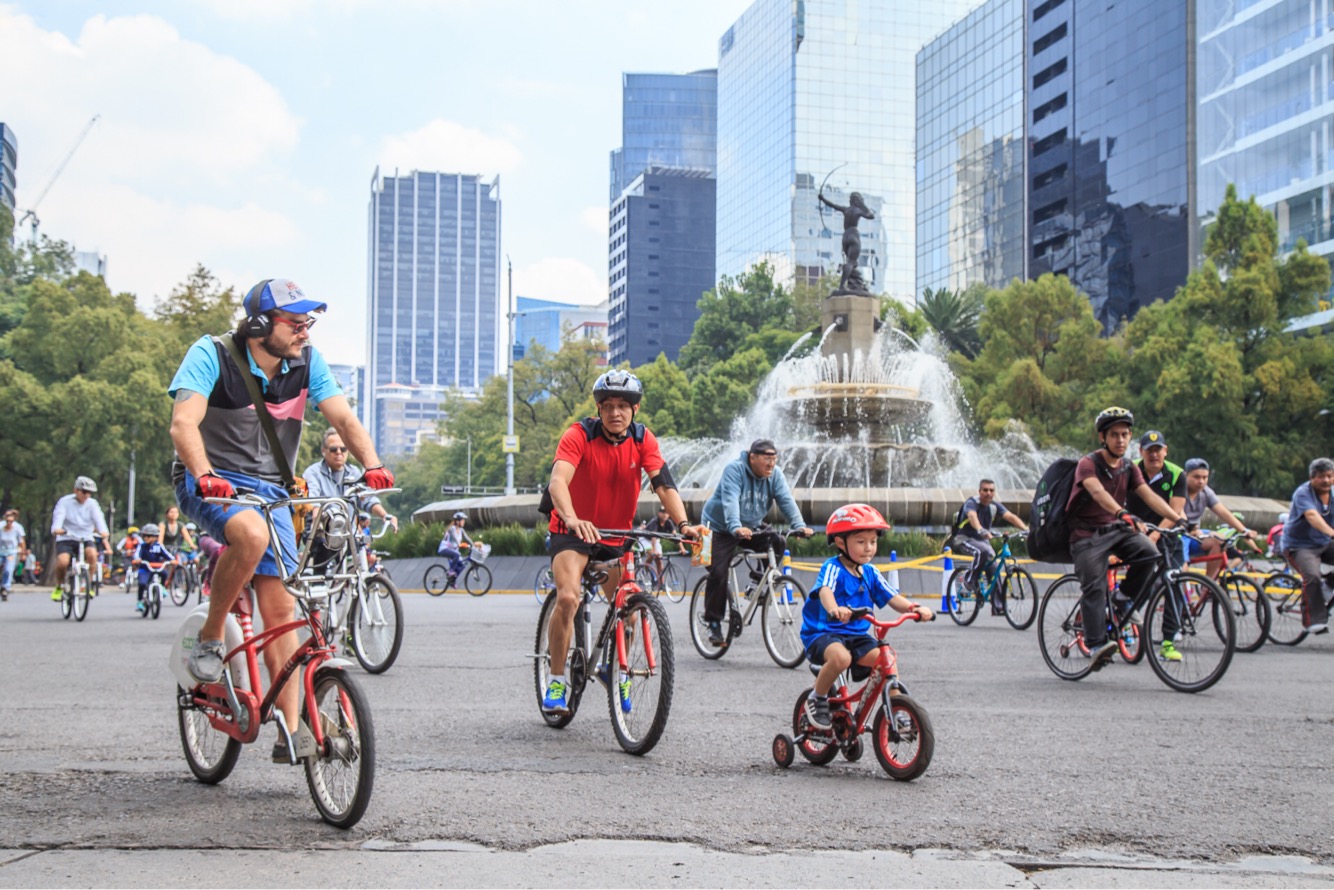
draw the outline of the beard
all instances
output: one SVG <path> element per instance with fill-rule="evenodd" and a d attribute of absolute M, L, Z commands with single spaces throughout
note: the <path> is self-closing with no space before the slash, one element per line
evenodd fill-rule
<path fill-rule="evenodd" d="M 273 333 L 259 340 L 259 346 L 271 356 L 286 360 L 301 358 L 302 345 L 294 342 L 288 345 L 285 350 L 275 342 Z"/>

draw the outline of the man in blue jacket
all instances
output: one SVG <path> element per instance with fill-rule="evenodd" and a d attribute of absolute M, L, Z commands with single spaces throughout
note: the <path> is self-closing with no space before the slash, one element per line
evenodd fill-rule
<path fill-rule="evenodd" d="M 760 551 L 766 549 L 764 538 L 755 536 L 753 529 L 761 523 L 775 501 L 789 524 L 807 538 L 814 532 L 806 525 L 777 462 L 777 450 L 772 440 L 760 439 L 725 468 L 717 488 L 704 505 L 702 519 L 712 530 L 712 556 L 707 579 L 704 617 L 712 646 L 722 645 L 726 640 L 720 623 L 727 612 L 727 588 L 730 564 L 737 547 Z"/>

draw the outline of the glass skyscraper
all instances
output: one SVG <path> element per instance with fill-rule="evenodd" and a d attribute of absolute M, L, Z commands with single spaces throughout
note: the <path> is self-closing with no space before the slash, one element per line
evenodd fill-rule
<path fill-rule="evenodd" d="M 488 181 L 479 176 L 416 171 L 404 176 L 381 176 L 377 168 L 372 180 L 369 209 L 367 425 L 381 454 L 413 453 L 422 439 L 432 437 L 441 415 L 440 402 L 451 387 L 475 394 L 498 371 L 497 356 L 503 312 L 500 301 L 500 240 L 501 210 L 498 178 Z"/>
<path fill-rule="evenodd" d="M 1334 97 L 1331 82 L 1334 75 L 1334 10 L 1323 0 L 1197 0 L 1199 209 L 1205 223 L 1221 204 L 1228 184 L 1233 182 L 1242 201 L 1251 196 L 1277 216 L 1281 251 L 1292 250 L 1304 238 L 1315 253 L 1334 257 L 1334 209 Z"/>
<path fill-rule="evenodd" d="M 1024 0 L 989 0 L 922 49 L 917 56 L 917 156 L 916 291 L 919 296 L 925 288 L 960 291 L 977 282 L 996 289 L 1025 276 Z"/>
<path fill-rule="evenodd" d="M 710 69 L 684 74 L 625 73 L 622 77 L 622 146 L 611 152 L 609 200 L 614 203 L 635 178 L 651 165 L 716 170 L 717 128 L 717 71 Z"/>
<path fill-rule="evenodd" d="M 0 121 L 0 202 L 13 214 L 16 209 L 16 195 L 17 140 L 11 127 Z"/>
<path fill-rule="evenodd" d="M 768 260 L 781 277 L 811 282 L 841 266 L 842 220 L 836 212 L 821 209 L 816 196 L 823 184 L 828 198 L 846 207 L 851 192 L 858 191 L 876 219 L 861 222 L 862 270 L 870 288 L 912 301 L 915 289 L 915 57 L 921 46 L 977 4 L 975 0 L 857 2 L 853 0 L 756 0 L 719 40 L 718 127 L 717 273 L 737 276 L 760 260 Z"/>

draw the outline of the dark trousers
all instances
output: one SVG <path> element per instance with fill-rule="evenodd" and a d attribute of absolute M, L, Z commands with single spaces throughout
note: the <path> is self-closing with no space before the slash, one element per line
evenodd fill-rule
<path fill-rule="evenodd" d="M 1108 617 L 1106 611 L 1108 555 L 1114 555 L 1124 561 L 1148 559 L 1157 555 L 1156 547 L 1150 540 L 1126 524 L 1072 543 L 1070 548 L 1076 574 L 1080 580 L 1082 593 L 1081 610 L 1086 645 L 1092 650 L 1106 642 Z M 1129 566 L 1122 590 L 1132 600 L 1137 600 L 1155 572 L 1155 566 L 1151 561 Z"/>
<path fill-rule="evenodd" d="M 1321 562 L 1334 564 L 1334 542 L 1321 549 L 1293 549 L 1286 552 L 1287 558 L 1300 574 L 1302 579 L 1303 599 L 1303 624 L 1308 627 L 1313 624 L 1328 623 L 1328 613 L 1322 583 Z"/>
<path fill-rule="evenodd" d="M 731 562 L 738 547 L 750 551 L 763 551 L 767 547 L 765 534 L 754 534 L 750 540 L 740 539 L 720 530 L 713 530 L 712 535 L 712 554 L 706 582 L 704 619 L 709 622 L 722 621 L 727 612 L 727 595 Z"/>

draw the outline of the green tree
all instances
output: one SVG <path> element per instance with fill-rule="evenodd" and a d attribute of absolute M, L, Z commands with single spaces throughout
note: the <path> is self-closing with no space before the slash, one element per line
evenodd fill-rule
<path fill-rule="evenodd" d="M 632 370 L 643 382 L 644 394 L 638 419 L 646 423 L 658 436 L 682 436 L 691 428 L 692 406 L 692 391 L 687 375 L 661 352 L 654 361 Z"/>
<path fill-rule="evenodd" d="M 724 275 L 716 289 L 706 292 L 699 301 L 700 315 L 696 322 L 690 339 L 678 357 L 678 364 L 691 376 L 708 372 L 715 365 L 726 360 L 733 355 L 740 340 L 767 327 L 790 331 L 794 330 L 794 317 L 790 293 L 776 282 L 772 268 L 765 262 L 761 262 L 736 279 Z"/>
<path fill-rule="evenodd" d="M 771 369 L 768 359 L 760 349 L 751 347 L 713 365 L 708 372 L 695 377 L 691 382 L 692 424 L 686 434 L 692 437 L 712 437 L 725 438 L 729 433 L 733 419 L 747 412 L 753 403 L 759 383 Z"/>
<path fill-rule="evenodd" d="M 925 288 L 917 308 L 930 326 L 935 330 L 950 349 L 970 359 L 975 358 L 981 346 L 978 330 L 978 326 L 988 288 L 975 283 L 962 291 L 953 291 L 943 288 L 936 290 Z"/>

